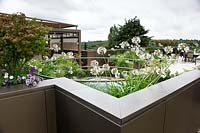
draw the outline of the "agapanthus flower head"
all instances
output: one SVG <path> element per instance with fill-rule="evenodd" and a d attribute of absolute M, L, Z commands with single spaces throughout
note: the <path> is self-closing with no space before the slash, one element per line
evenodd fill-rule
<path fill-rule="evenodd" d="M 48 59 L 48 56 L 43 56 L 43 59 L 47 61 L 48 61 L 49 57 Z"/>
<path fill-rule="evenodd" d="M 117 72 L 113 75 L 115 75 L 115 78 L 120 78 L 120 74 L 121 73 Z"/>
<path fill-rule="evenodd" d="M 139 75 L 140 73 L 141 72 L 137 69 L 135 69 L 131 71 L 133 75 Z"/>
<path fill-rule="evenodd" d="M 61 53 L 62 56 L 66 56 L 66 53 L 64 52 Z"/>
<path fill-rule="evenodd" d="M 177 50 L 182 52 L 186 52 L 186 54 L 189 50 L 189 46 L 185 43 L 181 43 L 179 44 L 178 45 Z"/>
<path fill-rule="evenodd" d="M 151 59 L 152 56 L 150 55 L 152 54 L 146 53 L 142 54 L 139 55 L 140 59 L 144 60 L 148 60 Z"/>
<path fill-rule="evenodd" d="M 116 68 L 112 68 L 111 71 L 111 72 L 114 76 L 117 72 L 118 74 L 118 69 Z"/>
<path fill-rule="evenodd" d="M 98 66 L 94 66 L 94 67 L 90 69 L 90 73 L 95 76 L 96 76 L 102 73 L 102 69 Z"/>
<path fill-rule="evenodd" d="M 128 75 L 128 71 L 122 71 L 122 73 L 121 73 L 124 78 L 126 78 Z"/>
<path fill-rule="evenodd" d="M 104 71 L 109 71 L 110 69 L 110 68 L 109 64 L 103 64 L 102 67 Z"/>
<path fill-rule="evenodd" d="M 162 52 L 158 49 L 159 50 L 155 50 L 153 54 L 155 57 L 162 58 L 163 56 Z"/>
<path fill-rule="evenodd" d="M 68 69 L 68 73 L 71 74 L 73 74 L 73 69 L 71 65 Z"/>
<path fill-rule="evenodd" d="M 99 65 L 99 62 L 96 60 L 92 60 L 90 63 L 91 66 L 94 67 Z"/>
<path fill-rule="evenodd" d="M 141 46 L 137 44 L 130 49 L 132 50 L 130 51 L 135 52 L 136 55 L 139 56 L 144 53 L 145 50 L 141 47 L 139 47 Z"/>
<path fill-rule="evenodd" d="M 100 47 L 97 49 L 97 53 L 101 55 L 102 55 L 106 54 L 107 50 L 105 47 Z"/>
<path fill-rule="evenodd" d="M 118 45 L 123 49 L 127 48 L 131 45 L 126 41 L 124 41 Z"/>
<path fill-rule="evenodd" d="M 115 51 L 115 49 L 113 48 L 110 49 L 113 51 Z"/>
<path fill-rule="evenodd" d="M 173 48 L 170 46 L 166 46 L 168 47 L 164 47 L 164 52 L 165 50 L 166 54 L 169 54 L 173 52 Z"/>
<path fill-rule="evenodd" d="M 156 74 L 163 78 L 165 78 L 167 76 L 167 72 L 165 71 L 168 71 L 164 68 L 155 67 L 154 69 L 155 69 Z"/>
<path fill-rule="evenodd" d="M 74 56 L 73 52 L 67 52 L 68 59 L 69 58 L 74 58 Z"/>
<path fill-rule="evenodd" d="M 160 47 L 162 47 L 164 46 L 160 43 L 158 43 L 159 48 Z"/>
<path fill-rule="evenodd" d="M 141 42 L 140 37 L 133 37 L 132 39 L 132 43 L 135 44 L 139 44 Z"/>
<path fill-rule="evenodd" d="M 58 52 L 61 48 L 57 45 L 59 44 L 53 44 L 52 47 L 55 52 Z"/>

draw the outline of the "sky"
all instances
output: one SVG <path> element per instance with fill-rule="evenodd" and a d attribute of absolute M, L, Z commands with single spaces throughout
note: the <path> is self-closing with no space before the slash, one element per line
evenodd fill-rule
<path fill-rule="evenodd" d="M 149 30 L 148 36 L 153 36 L 154 39 L 200 39 L 200 0 L 0 0 L 0 12 L 7 13 L 11 13 L 22 12 L 26 14 L 26 16 L 58 21 L 68 23 L 76 24 L 82 32 L 82 41 L 107 40 L 108 35 L 110 27 L 116 24 L 124 25 L 126 19 L 130 19 L 136 16 L 140 19 L 141 23 L 145 28 Z"/>

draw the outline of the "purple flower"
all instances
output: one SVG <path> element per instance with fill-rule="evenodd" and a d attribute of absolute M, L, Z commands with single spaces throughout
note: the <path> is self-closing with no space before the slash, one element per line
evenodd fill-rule
<path fill-rule="evenodd" d="M 10 81 L 6 81 L 5 84 L 6 86 L 10 86 L 11 84 L 11 82 Z"/>
<path fill-rule="evenodd" d="M 31 76 L 30 79 L 31 81 L 35 81 L 36 80 L 35 76 Z"/>
<path fill-rule="evenodd" d="M 36 72 L 36 68 L 34 67 L 32 67 L 29 73 L 30 74 L 34 74 L 32 73 Z"/>
<path fill-rule="evenodd" d="M 31 80 L 30 79 L 26 79 L 26 81 L 25 82 L 28 87 L 31 83 Z"/>
<path fill-rule="evenodd" d="M 32 77 L 32 74 L 29 73 L 28 75 L 27 73 L 27 77 L 30 78 Z"/>

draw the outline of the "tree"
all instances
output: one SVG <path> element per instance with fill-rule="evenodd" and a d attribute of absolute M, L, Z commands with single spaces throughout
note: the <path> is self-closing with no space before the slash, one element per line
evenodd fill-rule
<path fill-rule="evenodd" d="M 130 43 L 128 44 L 132 44 L 131 38 L 132 39 L 134 37 L 140 37 L 141 41 L 140 45 L 145 46 L 147 46 L 148 45 L 151 38 L 145 35 L 147 34 L 149 30 L 145 30 L 144 25 L 143 27 L 140 23 L 140 21 L 136 16 L 134 19 L 126 20 L 124 25 L 119 25 L 117 26 L 115 25 L 110 28 L 110 32 L 108 36 L 108 42 L 109 48 L 115 47 L 115 46 L 120 44 L 121 42 L 126 41 Z"/>
<path fill-rule="evenodd" d="M 21 13 L 17 14 L 9 15 L 1 15 L 0 18 L 0 71 L 3 67 L 10 74 L 14 75 L 21 72 L 25 63 L 32 59 L 34 55 L 41 54 L 45 52 L 45 48 L 46 40 L 45 36 L 48 32 L 48 28 L 43 26 L 40 22 L 39 24 L 36 20 L 27 20 L 25 15 Z"/>

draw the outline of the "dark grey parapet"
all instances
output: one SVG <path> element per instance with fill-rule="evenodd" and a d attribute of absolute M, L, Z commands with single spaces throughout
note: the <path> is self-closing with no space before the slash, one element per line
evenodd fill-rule
<path fill-rule="evenodd" d="M 117 98 L 89 87 L 82 84 L 66 78 L 61 78 L 46 80 L 40 83 L 37 87 L 29 88 L 22 85 L 15 86 L 8 88 L 0 88 L 0 106 L 6 107 L 3 101 L 3 99 L 15 98 L 21 96 L 32 96 L 32 98 L 40 99 L 40 101 L 45 100 L 41 103 L 29 100 L 28 104 L 32 103 L 34 108 L 39 108 L 37 109 L 45 111 L 39 115 L 37 111 L 33 111 L 32 118 L 39 116 L 42 128 L 40 127 L 41 130 L 35 130 L 35 132 L 40 133 L 41 132 L 56 133 L 195 133 L 200 127 L 200 71 L 194 70 L 195 71 L 188 72 L 173 78 L 152 86 L 120 98 Z M 23 122 L 19 120 L 18 123 L 25 123 L 30 126 L 30 128 L 37 128 L 40 124 L 37 124 L 36 120 L 33 121 L 28 119 L 28 115 L 23 116 L 19 109 L 18 112 L 12 111 L 13 115 L 21 115 Z M 3 122 L 12 120 L 4 116 L 4 119 L 0 119 L 0 131 L 11 131 L 6 129 L 10 127 Z M 24 102 L 19 102 L 19 107 L 30 107 Z M 22 133 L 27 132 L 27 129 L 19 130 Z M 13 102 L 7 108 L 9 109 L 12 104 L 17 103 Z M 13 132 L 16 127 L 13 126 Z M 35 125 L 32 127 L 29 124 Z M 37 94 L 39 96 L 33 96 Z M 0 114 L 6 112 L 0 112 Z"/>

